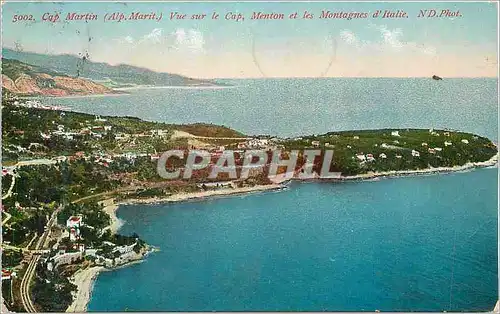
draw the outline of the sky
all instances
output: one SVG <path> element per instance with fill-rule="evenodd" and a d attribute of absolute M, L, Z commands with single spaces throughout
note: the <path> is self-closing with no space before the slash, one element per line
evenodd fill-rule
<path fill-rule="evenodd" d="M 164 2 L 52 3 L 32 2 L 26 3 L 6 2 L 3 6 L 3 46 L 27 51 L 51 54 L 89 54 L 90 60 L 114 64 L 128 64 L 148 68 L 155 71 L 175 73 L 198 78 L 318 77 L 428 77 L 434 74 L 445 77 L 498 77 L 497 53 L 498 47 L 497 4 L 493 2 L 446 3 L 442 2 L 388 2 L 382 3 L 350 2 Z M 105 14 L 122 13 L 127 17 L 134 12 L 163 14 L 162 20 L 120 21 L 104 21 Z M 340 12 L 367 12 L 368 19 L 319 19 L 321 11 Z M 460 11 L 461 17 L 416 18 L 420 11 L 432 9 L 439 14 L 441 10 Z M 372 16 L 377 10 L 406 11 L 408 18 L 385 19 Z M 97 21 L 64 21 L 70 12 L 97 14 Z M 284 13 L 284 20 L 251 20 L 253 12 Z M 43 13 L 52 14 L 59 13 L 60 20 L 56 22 L 42 21 Z M 33 15 L 34 21 L 13 21 L 15 14 Z M 185 20 L 169 19 L 172 11 L 187 15 Z M 224 18 L 227 13 L 246 17 L 242 22 Z M 203 20 L 191 19 L 192 14 L 207 14 Z M 312 19 L 301 18 L 306 10 L 314 15 Z M 220 14 L 218 20 L 211 19 L 213 12 Z M 288 18 L 297 11 L 297 19 Z"/>

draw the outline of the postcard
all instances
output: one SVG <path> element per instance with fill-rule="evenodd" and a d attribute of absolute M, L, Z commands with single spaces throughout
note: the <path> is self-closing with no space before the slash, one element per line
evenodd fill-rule
<path fill-rule="evenodd" d="M 1 220 L 1 312 L 211 312 L 215 311 L 356 312 L 498 312 L 498 175 L 498 35 L 498 1 L 393 2 L 305 1 L 80 1 L 54 2 L 2 1 Z"/>

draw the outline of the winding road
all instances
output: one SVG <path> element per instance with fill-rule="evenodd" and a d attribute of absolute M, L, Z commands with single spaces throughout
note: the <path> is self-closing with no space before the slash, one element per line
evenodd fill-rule
<path fill-rule="evenodd" d="M 17 176 L 15 175 L 11 177 L 13 178 L 12 179 L 11 184 L 6 194 L 2 196 L 2 200 L 3 200 L 11 196 L 13 189 L 15 185 L 16 178 Z"/>

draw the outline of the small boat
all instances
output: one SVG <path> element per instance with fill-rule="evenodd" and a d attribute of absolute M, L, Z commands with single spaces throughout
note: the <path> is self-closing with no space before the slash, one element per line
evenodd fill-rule
<path fill-rule="evenodd" d="M 433 75 L 432 78 L 434 80 L 442 80 L 442 78 L 436 75 Z"/>

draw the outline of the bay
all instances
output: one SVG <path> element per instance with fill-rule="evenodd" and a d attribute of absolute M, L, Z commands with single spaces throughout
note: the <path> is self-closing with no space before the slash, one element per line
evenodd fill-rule
<path fill-rule="evenodd" d="M 498 80 L 493 78 L 446 79 L 441 82 L 426 78 L 329 78 L 311 79 L 279 79 L 223 80 L 234 86 L 227 88 L 165 88 L 128 90 L 127 95 L 59 98 L 46 98 L 46 102 L 67 106 L 76 111 L 105 115 L 138 117 L 146 120 L 180 124 L 202 122 L 228 126 L 246 134 L 267 134 L 285 137 L 345 130 L 387 128 L 449 128 L 478 134 L 496 140 L 498 132 Z"/>

